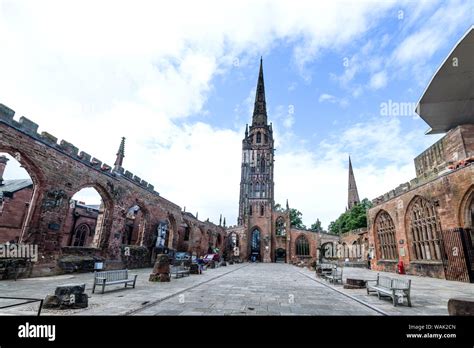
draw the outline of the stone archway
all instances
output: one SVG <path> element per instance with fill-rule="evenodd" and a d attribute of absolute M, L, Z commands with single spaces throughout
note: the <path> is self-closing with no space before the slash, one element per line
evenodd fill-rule
<path fill-rule="evenodd" d="M 33 186 L 31 196 L 29 200 L 29 205 L 22 220 L 20 231 L 17 237 L 19 243 L 30 242 L 37 242 L 32 239 L 38 234 L 33 234 L 32 231 L 39 223 L 40 205 L 36 203 L 44 197 L 45 183 L 46 181 L 43 174 L 37 165 L 21 150 L 5 146 L 0 146 L 0 153 L 5 153 L 9 155 L 23 167 L 31 179 Z"/>
<path fill-rule="evenodd" d="M 250 251 L 249 255 L 252 260 L 261 261 L 262 252 L 261 233 L 260 229 L 257 227 L 255 227 L 251 230 L 250 235 L 250 239 L 249 237 L 250 242 L 249 245 Z"/>
<path fill-rule="evenodd" d="M 71 227 L 71 231 L 64 231 L 65 235 L 63 236 L 69 235 L 67 245 L 73 246 L 77 246 L 74 240 L 76 231 L 76 227 L 80 225 L 83 221 L 80 220 L 79 214 L 76 210 L 78 205 L 76 201 L 73 201 L 75 195 L 86 189 L 93 189 L 100 198 L 101 201 L 98 208 L 95 226 L 90 225 L 92 238 L 90 238 L 88 243 L 84 246 L 100 249 L 106 246 L 110 232 L 110 228 L 112 221 L 113 201 L 106 189 L 104 189 L 99 183 L 87 183 L 75 189 L 75 194 L 72 195 L 69 207 L 66 214 L 66 221 L 70 220 Z M 88 208 L 85 204 L 82 208 L 87 211 Z"/>

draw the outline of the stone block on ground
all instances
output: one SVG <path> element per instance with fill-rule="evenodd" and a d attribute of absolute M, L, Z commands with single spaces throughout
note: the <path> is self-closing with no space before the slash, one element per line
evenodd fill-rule
<path fill-rule="evenodd" d="M 43 304 L 44 308 L 53 309 L 69 309 L 88 308 L 88 295 L 84 293 L 85 289 L 85 284 L 66 284 L 57 287 L 54 295 L 47 295 L 45 299 Z"/>
<path fill-rule="evenodd" d="M 149 281 L 155 282 L 159 281 L 160 282 L 169 282 L 171 278 L 170 277 L 170 270 L 169 259 L 167 255 L 165 254 L 158 254 L 153 269 L 152 274 L 150 274 Z"/>
<path fill-rule="evenodd" d="M 474 316 L 474 298 L 451 298 L 448 302 L 448 311 L 449 315 L 458 316 Z"/>

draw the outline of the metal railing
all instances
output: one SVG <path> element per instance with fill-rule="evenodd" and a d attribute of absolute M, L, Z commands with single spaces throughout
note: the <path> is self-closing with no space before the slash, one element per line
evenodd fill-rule
<path fill-rule="evenodd" d="M 20 300 L 25 300 L 25 302 L 17 303 L 4 306 L 0 306 L 0 310 L 2 309 L 14 307 L 36 302 L 39 302 L 39 306 L 37 314 L 37 316 L 40 316 L 43 304 L 43 299 L 28 298 L 14 297 L 8 297 L 0 296 L 0 299 Z"/>

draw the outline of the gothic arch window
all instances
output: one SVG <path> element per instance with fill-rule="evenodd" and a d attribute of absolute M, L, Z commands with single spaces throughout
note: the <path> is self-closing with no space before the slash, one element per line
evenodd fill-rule
<path fill-rule="evenodd" d="M 185 229 L 184 237 L 184 241 L 189 241 L 190 237 L 190 234 L 191 230 L 189 226 L 186 226 Z"/>
<path fill-rule="evenodd" d="M 256 141 L 256 143 L 261 143 L 261 132 L 257 132 Z"/>
<path fill-rule="evenodd" d="M 260 165 L 260 172 L 263 173 L 265 172 L 265 158 L 262 157 Z"/>
<path fill-rule="evenodd" d="M 252 216 L 252 205 L 249 205 L 249 215 Z"/>
<path fill-rule="evenodd" d="M 380 258 L 384 260 L 398 260 L 397 244 L 395 231 L 395 227 L 392 219 L 386 211 L 382 211 L 376 218 L 375 223 L 376 233 L 378 240 L 378 249 L 380 253 Z"/>
<path fill-rule="evenodd" d="M 259 198 L 260 196 L 260 188 L 261 190 L 260 184 L 258 181 L 255 186 L 255 197 Z"/>
<path fill-rule="evenodd" d="M 307 239 L 304 235 L 301 235 L 297 238 L 296 243 L 296 255 L 299 256 L 309 256 L 310 254 L 310 250 L 309 243 Z"/>
<path fill-rule="evenodd" d="M 283 218 L 281 217 L 279 217 L 276 222 L 276 235 L 279 236 L 285 236 L 286 234 L 285 223 Z"/>
<path fill-rule="evenodd" d="M 73 246 L 81 247 L 84 246 L 86 238 L 91 232 L 91 231 L 90 227 L 86 224 L 81 224 L 75 229 L 74 233 Z"/>
<path fill-rule="evenodd" d="M 440 234 L 441 229 L 439 220 L 436 213 L 434 204 L 422 197 L 416 197 L 411 204 L 407 212 L 409 220 L 409 230 L 411 239 L 412 254 L 414 259 L 419 260 L 442 260 L 442 244 Z"/>
<path fill-rule="evenodd" d="M 263 203 L 260 207 L 260 215 L 263 216 L 264 214 L 264 207 Z"/>

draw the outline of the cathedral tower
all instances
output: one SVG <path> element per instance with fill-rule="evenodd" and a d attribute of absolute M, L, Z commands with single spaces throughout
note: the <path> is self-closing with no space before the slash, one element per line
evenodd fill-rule
<path fill-rule="evenodd" d="M 267 115 L 262 60 L 261 58 L 252 122 L 250 127 L 246 126 L 245 136 L 242 142 L 242 154 L 239 211 L 238 225 L 246 225 L 248 229 L 249 253 L 264 261 L 270 261 L 270 252 L 266 252 L 270 249 L 272 224 L 272 213 L 274 205 L 274 183 L 273 179 L 274 147 L 272 124 L 268 124 Z"/>

